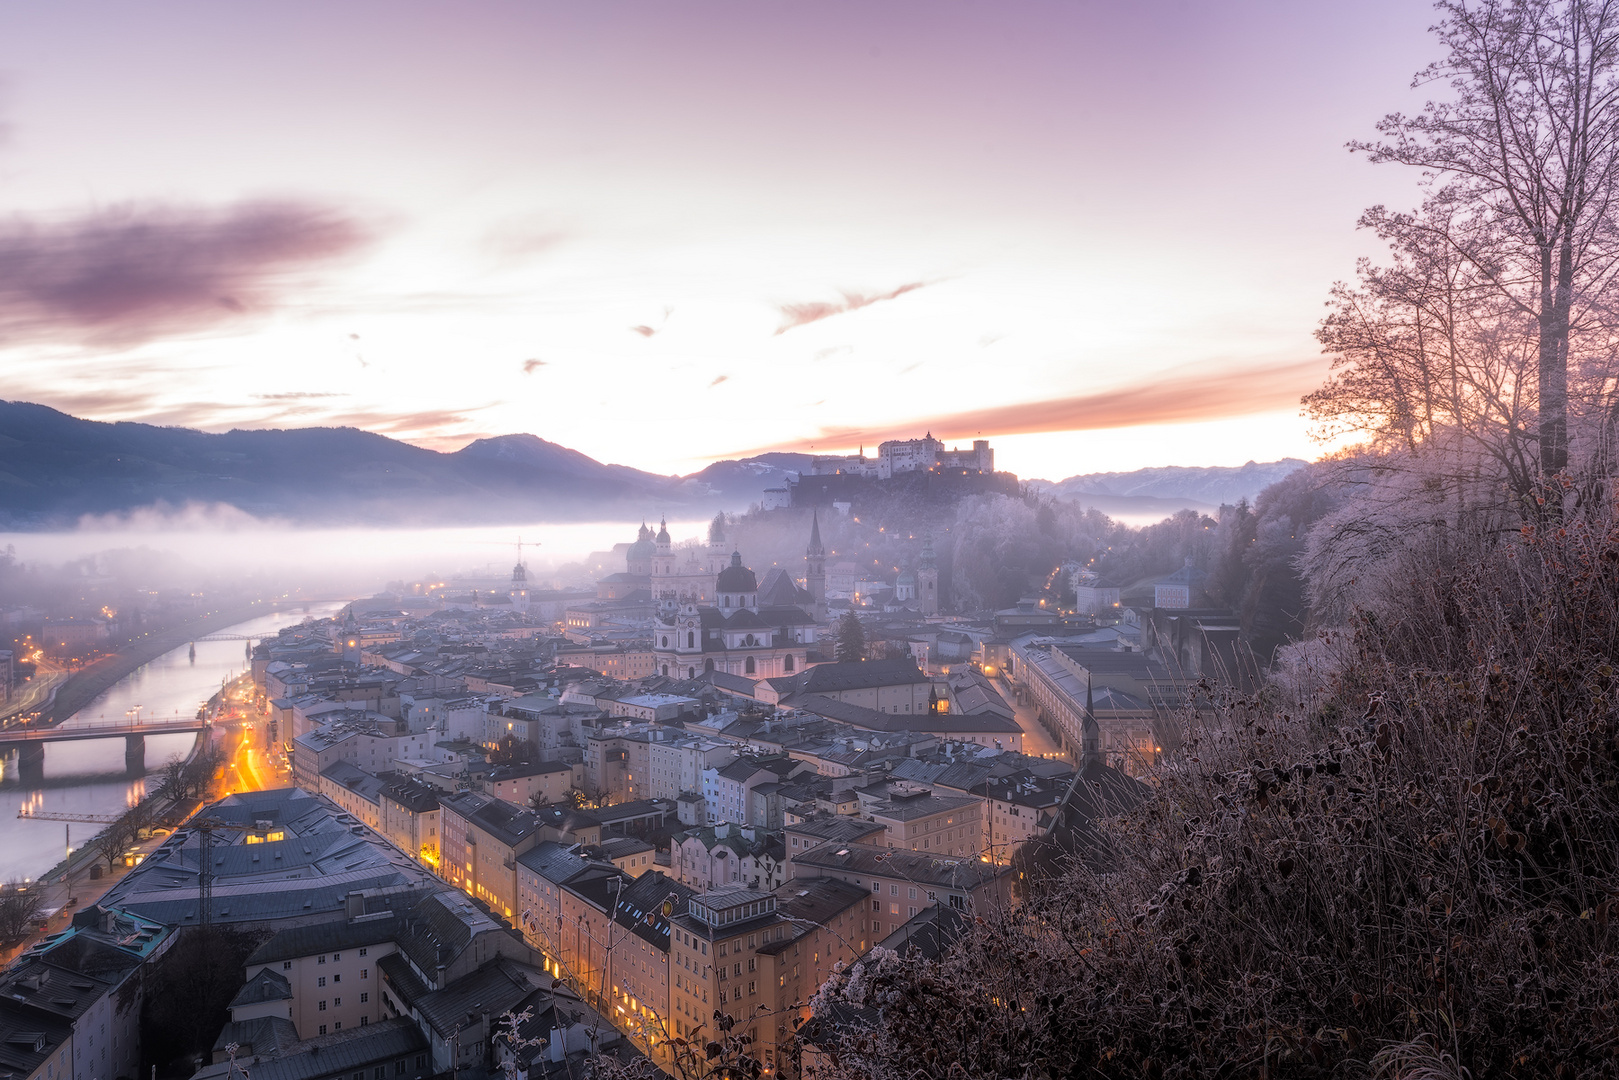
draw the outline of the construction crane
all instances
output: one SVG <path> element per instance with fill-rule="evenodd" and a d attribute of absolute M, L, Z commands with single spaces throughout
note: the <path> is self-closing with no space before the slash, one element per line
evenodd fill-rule
<path fill-rule="evenodd" d="M 70 813 L 29 809 L 25 807 L 18 810 L 18 819 L 27 819 L 57 821 L 76 823 L 88 823 L 111 824 L 117 822 L 124 815 Z"/>
<path fill-rule="evenodd" d="M 211 852 L 214 832 L 253 832 L 260 827 L 256 824 L 241 824 L 225 822 L 218 819 L 200 816 L 187 823 L 187 827 L 197 830 L 199 834 L 199 900 L 198 925 L 205 929 L 211 926 L 213 883 L 214 876 Z"/>

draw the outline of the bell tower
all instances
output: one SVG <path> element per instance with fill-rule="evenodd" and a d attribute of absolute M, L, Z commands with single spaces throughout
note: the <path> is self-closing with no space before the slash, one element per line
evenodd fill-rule
<path fill-rule="evenodd" d="M 812 531 L 806 550 L 806 589 L 810 594 L 812 605 L 811 616 L 818 622 L 825 622 L 827 617 L 826 602 L 825 552 L 818 526 L 818 512 L 813 512 L 812 517 Z"/>
<path fill-rule="evenodd" d="M 529 606 L 529 593 L 525 566 L 522 559 L 522 542 L 520 538 L 517 547 L 517 560 L 512 571 L 509 594 L 512 610 L 521 613 L 527 613 Z"/>
<path fill-rule="evenodd" d="M 923 547 L 921 551 L 916 572 L 917 601 L 920 611 L 925 615 L 938 613 L 940 600 L 938 588 L 938 573 L 935 563 L 935 556 L 932 545 L 931 534 L 925 534 Z"/>

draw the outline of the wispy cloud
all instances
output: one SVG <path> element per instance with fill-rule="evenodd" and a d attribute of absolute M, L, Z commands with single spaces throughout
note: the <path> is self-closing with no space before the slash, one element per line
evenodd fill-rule
<path fill-rule="evenodd" d="M 257 400 L 281 402 L 342 397 L 348 395 L 337 392 L 286 392 L 284 393 L 259 393 L 251 394 L 250 397 Z"/>
<path fill-rule="evenodd" d="M 525 375 L 531 374 L 536 370 L 547 365 L 547 361 L 539 359 L 527 359 L 522 366 L 522 370 Z"/>
<path fill-rule="evenodd" d="M 845 313 L 861 309 L 879 302 L 895 299 L 905 294 L 925 287 L 928 282 L 913 282 L 900 286 L 892 291 L 879 293 L 866 293 L 851 291 L 842 291 L 843 300 L 839 302 L 814 302 L 794 304 L 785 304 L 778 306 L 784 320 L 774 334 L 779 335 L 797 327 Z"/>
<path fill-rule="evenodd" d="M 1312 360 L 1221 369 L 1213 363 L 1161 372 L 1148 381 L 1089 394 L 915 418 L 904 423 L 867 427 L 828 427 L 809 437 L 733 452 L 726 457 L 744 457 L 766 452 L 870 444 L 888 439 L 914 438 L 926 430 L 944 440 L 1051 432 L 1107 429 L 1147 425 L 1197 422 L 1261 413 L 1298 405 L 1300 396 L 1318 383 L 1326 370 L 1323 360 Z"/>
<path fill-rule="evenodd" d="M 0 346 L 35 340 L 124 347 L 161 337 L 192 333 L 277 307 L 285 301 L 289 273 L 362 249 L 371 235 L 355 218 L 328 208 L 289 202 L 245 204 L 223 209 L 176 207 L 128 207 L 78 218 L 45 222 L 23 219 L 0 222 Z"/>
<path fill-rule="evenodd" d="M 709 385 L 711 389 L 720 385 L 728 381 L 730 377 L 727 375 L 720 375 L 713 380 Z"/>
<path fill-rule="evenodd" d="M 496 402 L 482 405 L 455 407 L 403 412 L 363 409 L 329 415 L 321 418 L 321 426 L 349 426 L 372 432 L 398 436 L 403 433 L 420 433 L 427 438 L 455 439 L 468 437 L 443 433 L 442 429 L 474 423 L 472 414 L 493 408 Z"/>
<path fill-rule="evenodd" d="M 631 331 L 645 337 L 649 338 L 655 335 L 658 331 L 652 327 L 643 324 L 630 327 Z"/>

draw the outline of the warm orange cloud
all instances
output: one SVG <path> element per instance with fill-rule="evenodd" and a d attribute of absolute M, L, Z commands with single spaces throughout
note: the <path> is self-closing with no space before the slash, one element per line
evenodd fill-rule
<path fill-rule="evenodd" d="M 1197 422 L 1265 412 L 1298 405 L 1301 395 L 1320 383 L 1327 369 L 1324 360 L 1312 360 L 1221 370 L 1211 364 L 1179 368 L 1160 373 L 1150 381 L 1089 394 L 944 414 L 876 427 L 824 428 L 814 436 L 736 452 L 734 458 L 774 451 L 822 450 L 917 437 L 925 430 L 944 440 Z"/>

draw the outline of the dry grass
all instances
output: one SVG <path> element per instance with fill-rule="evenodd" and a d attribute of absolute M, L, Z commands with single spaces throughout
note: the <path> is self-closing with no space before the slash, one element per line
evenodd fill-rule
<path fill-rule="evenodd" d="M 1619 666 L 1619 533 L 1611 517 L 1502 540 L 1435 531 L 1391 569 L 1377 605 L 1361 611 L 1337 648 L 1339 673 L 1306 708 L 1284 707 L 1274 695 L 1229 700 L 1213 715 L 1190 719 L 1186 754 L 1162 772 L 1158 798 L 1110 826 L 1119 872 L 1099 877 L 1078 867 L 1047 883 L 1017 912 L 988 915 L 952 953 L 935 963 L 876 956 L 821 996 L 822 1016 L 859 1006 L 867 1020 L 824 1042 L 821 1077 L 1372 1077 L 1619 1076 Z"/>

